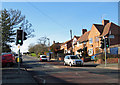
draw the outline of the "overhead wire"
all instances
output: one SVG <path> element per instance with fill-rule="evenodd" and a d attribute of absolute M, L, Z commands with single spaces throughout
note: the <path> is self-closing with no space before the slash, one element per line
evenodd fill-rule
<path fill-rule="evenodd" d="M 26 2 L 38 11 L 38 12 L 48 18 L 49 20 L 63 28 L 66 28 L 64 26 L 59 23 L 50 16 L 46 14 L 46 13 L 41 10 L 39 9 L 41 8 L 39 8 L 30 2 Z"/>

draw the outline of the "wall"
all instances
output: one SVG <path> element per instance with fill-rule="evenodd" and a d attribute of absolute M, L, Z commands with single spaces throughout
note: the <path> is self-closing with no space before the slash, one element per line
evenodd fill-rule
<path fill-rule="evenodd" d="M 91 45 L 88 40 L 87 45 L 88 48 L 87 51 L 89 51 L 89 49 L 93 49 L 93 55 L 96 54 L 97 53 L 96 48 L 97 46 L 97 48 L 100 47 L 100 39 L 99 37 L 97 42 L 96 40 L 96 36 L 97 38 L 100 34 L 100 33 L 94 25 L 93 24 L 90 32 L 90 33 L 88 37 L 88 39 L 92 38 L 93 43 Z M 92 55 L 88 55 L 91 56 L 92 56 Z"/>

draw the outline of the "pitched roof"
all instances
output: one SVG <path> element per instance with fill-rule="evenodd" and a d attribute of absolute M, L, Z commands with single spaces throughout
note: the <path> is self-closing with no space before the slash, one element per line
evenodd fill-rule
<path fill-rule="evenodd" d="M 81 36 L 75 36 L 73 37 L 77 38 L 78 41 L 78 38 Z"/>
<path fill-rule="evenodd" d="M 81 35 L 74 44 L 75 46 L 77 43 L 77 41 L 79 41 L 81 37 Z"/>
<path fill-rule="evenodd" d="M 86 41 L 88 40 L 88 36 L 90 32 L 91 31 L 86 32 L 77 40 L 81 42 Z"/>
<path fill-rule="evenodd" d="M 108 34 L 111 26 L 111 23 L 107 23 L 104 28 L 103 33 L 99 36 L 104 36 Z"/>
<path fill-rule="evenodd" d="M 117 29 L 117 27 L 120 28 L 120 26 L 117 25 L 111 22 L 109 23 L 107 23 L 104 28 L 103 32 L 100 36 L 100 37 L 108 35 L 110 30 L 114 24 L 116 27 Z M 119 28 L 119 30 L 120 30 L 120 29 Z"/>
<path fill-rule="evenodd" d="M 64 43 L 62 45 L 66 44 L 72 41 L 73 40 L 69 40 Z"/>
<path fill-rule="evenodd" d="M 100 33 L 101 34 L 102 34 L 104 27 L 103 25 L 97 24 L 93 24 L 97 29 Z"/>

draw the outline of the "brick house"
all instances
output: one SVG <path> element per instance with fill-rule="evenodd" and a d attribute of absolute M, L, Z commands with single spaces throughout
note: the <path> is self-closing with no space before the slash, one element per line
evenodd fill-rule
<path fill-rule="evenodd" d="M 98 37 L 102 34 L 104 26 L 99 24 L 93 24 L 91 28 L 91 30 L 89 36 L 88 35 L 89 42 L 87 42 L 87 47 L 88 55 L 91 56 L 97 53 L 100 53 L 98 52 L 102 49 L 99 49 L 101 45 L 100 38 Z"/>
<path fill-rule="evenodd" d="M 83 29 L 83 31 L 82 29 L 83 35 L 79 37 L 79 38 L 75 44 L 75 51 L 74 51 L 76 56 L 76 54 L 80 54 L 81 56 L 82 52 L 88 47 L 86 45 L 88 41 L 88 36 L 90 32 L 91 31 L 86 32 L 88 31 Z"/>
<path fill-rule="evenodd" d="M 115 48 L 117 47 L 118 51 L 118 54 L 120 54 L 119 52 L 120 48 L 120 26 L 117 25 L 112 22 L 108 22 L 104 27 L 103 33 L 99 36 L 101 37 L 105 36 L 104 37 L 109 39 L 109 46 L 110 46 L 107 50 L 110 54 L 110 49 Z M 113 38 L 109 38 L 109 36 L 110 36 L 112 35 L 115 37 Z"/>
<path fill-rule="evenodd" d="M 63 50 L 60 49 L 62 44 L 64 43 L 61 43 L 57 42 L 57 44 L 54 40 L 53 43 L 50 47 L 50 48 L 53 53 L 52 52 L 52 57 L 56 58 L 58 53 L 61 53 Z"/>
<path fill-rule="evenodd" d="M 69 40 L 65 42 L 66 43 L 61 44 L 61 48 L 59 49 L 64 50 L 64 54 L 71 54 L 72 41 L 73 40 Z"/>
<path fill-rule="evenodd" d="M 101 40 L 100 42 L 101 38 L 102 37 L 105 36 L 103 37 L 108 37 L 110 35 L 114 35 L 114 38 L 113 39 L 109 39 L 110 46 L 118 44 L 120 44 L 120 40 L 119 42 L 120 37 L 119 32 L 120 34 L 120 26 L 117 25 L 111 22 L 108 21 L 110 20 L 102 20 L 102 25 L 98 24 L 93 24 L 89 35 L 88 37 L 89 41 L 88 43 L 87 41 L 87 45 L 88 55 L 91 56 L 97 53 L 99 53 L 103 51 L 100 47 L 101 45 Z"/>
<path fill-rule="evenodd" d="M 103 52 L 103 49 L 99 48 L 101 47 L 101 37 L 109 37 L 109 35 L 114 35 L 114 38 L 110 38 L 109 41 L 110 47 L 109 49 L 108 47 L 108 51 L 110 51 L 110 48 L 114 47 L 118 47 L 120 48 L 120 26 L 117 25 L 112 22 L 109 22 L 109 20 L 102 20 L 102 24 L 93 24 L 90 31 L 86 32 L 88 31 L 86 29 L 82 29 L 82 35 L 80 36 L 74 36 L 72 40 L 69 40 L 64 43 L 61 45 L 61 49 L 65 49 L 64 50 L 65 55 L 67 53 L 71 53 L 71 49 L 74 53 L 74 55 L 79 54 L 81 55 L 83 51 L 87 50 L 85 51 L 87 51 L 89 56 L 93 56 L 94 54 Z M 118 51 L 119 52 L 120 49 L 119 48 Z"/>

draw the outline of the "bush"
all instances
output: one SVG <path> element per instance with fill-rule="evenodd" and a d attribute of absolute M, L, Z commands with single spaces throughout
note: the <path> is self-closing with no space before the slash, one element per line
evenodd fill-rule
<path fill-rule="evenodd" d="M 36 54 L 34 53 L 29 54 L 34 57 L 36 57 Z"/>

